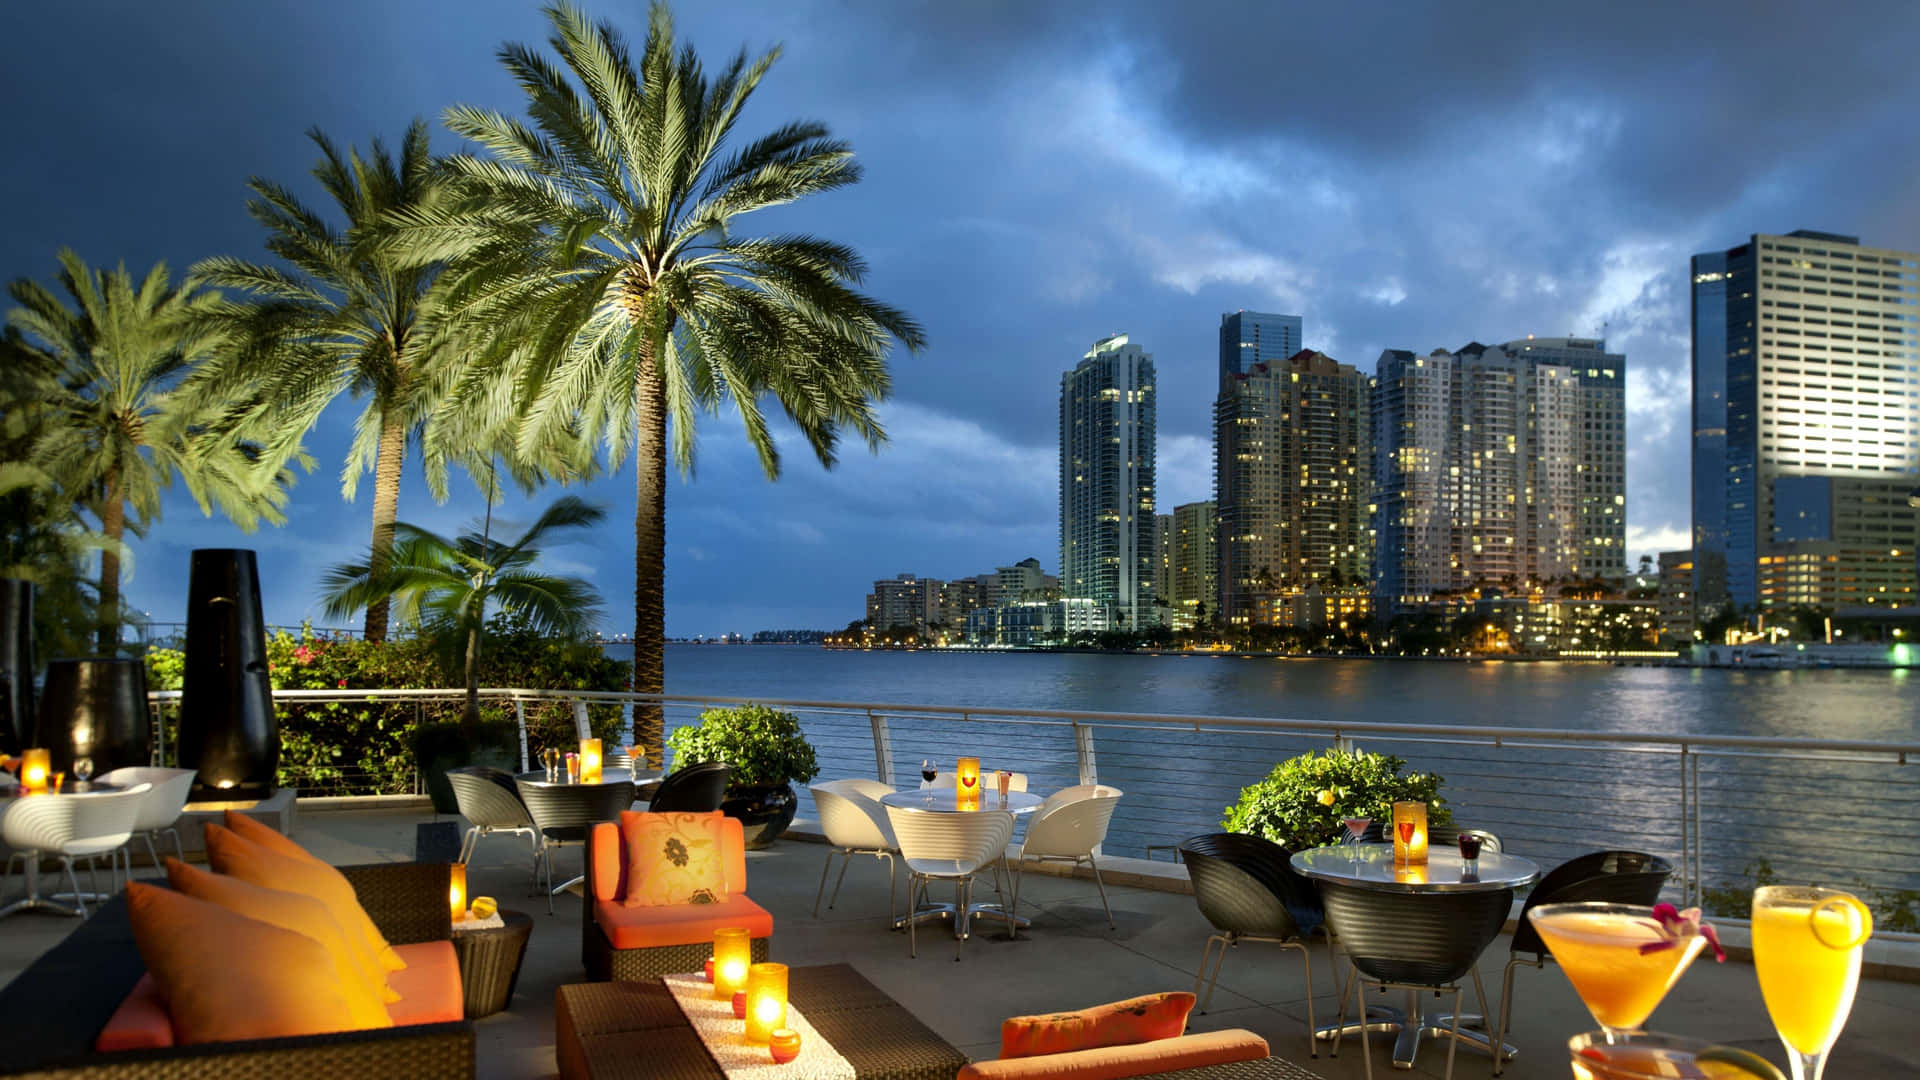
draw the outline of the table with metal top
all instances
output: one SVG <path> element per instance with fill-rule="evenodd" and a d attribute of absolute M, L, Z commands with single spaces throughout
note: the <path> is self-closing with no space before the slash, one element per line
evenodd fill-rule
<path fill-rule="evenodd" d="M 1541 873 L 1539 866 L 1527 858 L 1484 849 L 1471 870 L 1455 849 L 1432 848 L 1424 866 L 1396 864 L 1392 844 L 1362 844 L 1316 848 L 1291 855 L 1291 867 L 1324 889 L 1360 889 L 1404 897 L 1407 904 L 1417 906 L 1427 897 L 1498 891 L 1505 893 L 1510 905 L 1514 890 L 1537 882 Z M 1343 1034 L 1398 1033 L 1392 1060 L 1396 1069 L 1411 1069 L 1424 1035 L 1453 1036 L 1454 1015 L 1423 1013 L 1419 992 L 1408 990 L 1405 1010 L 1382 1006 L 1368 1006 L 1365 1018 L 1345 1025 L 1335 1024 L 1318 1028 L 1315 1035 L 1326 1041 Z M 1492 1054 L 1491 1036 L 1483 1030 L 1467 1031 L 1469 1023 L 1485 1027 L 1483 1016 L 1462 1014 L 1458 1017 L 1460 1042 Z M 1507 1045 L 1502 1051 L 1510 1058 L 1515 1049 Z"/>
<path fill-rule="evenodd" d="M 1035 812 L 1045 800 L 1039 796 L 1025 791 L 1010 791 L 1003 798 L 997 790 L 983 793 L 976 803 L 961 804 L 955 787 L 949 783 L 933 787 L 896 792 L 879 798 L 881 805 L 905 810 L 954 815 L 987 811 L 1004 811 L 1018 816 Z M 961 920 L 955 917 L 958 910 L 956 903 L 929 904 L 919 908 L 912 907 L 916 897 L 909 897 L 910 914 L 894 920 L 893 929 L 905 929 L 910 921 L 918 923 L 952 918 L 956 938 L 960 933 Z M 968 906 L 969 919 L 982 913 L 1006 921 L 1018 928 L 1027 928 L 1031 921 L 1005 910 L 997 903 L 975 903 Z"/>

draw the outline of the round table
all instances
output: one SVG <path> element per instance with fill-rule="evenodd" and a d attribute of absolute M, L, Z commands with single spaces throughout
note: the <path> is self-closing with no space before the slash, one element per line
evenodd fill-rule
<path fill-rule="evenodd" d="M 1035 812 L 1044 801 L 1040 796 L 1025 791 L 1009 791 L 1003 800 L 997 790 L 982 793 L 977 805 L 960 806 L 956 785 L 949 783 L 928 788 L 895 792 L 879 799 L 882 806 L 941 814 L 961 814 L 985 811 L 1005 811 L 1017 816 Z M 910 914 L 894 920 L 893 929 L 904 929 L 910 921 L 915 923 L 952 918 L 956 938 L 960 933 L 961 920 L 957 918 L 957 904 L 930 904 L 921 908 L 911 908 L 912 901 L 910 897 Z M 1003 910 L 998 903 L 973 903 L 968 906 L 968 918 L 984 913 L 1006 921 L 1016 928 L 1026 928 L 1031 921 Z"/>
<path fill-rule="evenodd" d="M 1524 857 L 1484 850 L 1471 870 L 1455 849 L 1433 847 L 1425 865 L 1396 865 L 1391 844 L 1362 844 L 1316 848 L 1291 855 L 1291 867 L 1324 888 L 1354 888 L 1404 896 L 1407 904 L 1418 905 L 1422 896 L 1503 891 L 1511 898 L 1513 890 L 1538 881 L 1540 866 Z M 1392 1064 L 1398 1069 L 1411 1069 L 1424 1035 L 1451 1037 L 1455 1019 L 1452 1014 L 1423 1014 L 1419 992 L 1409 989 L 1405 1010 L 1372 1005 L 1363 1019 L 1347 1025 L 1329 1025 L 1316 1030 L 1318 1038 L 1329 1040 L 1347 1032 L 1364 1038 L 1369 1031 L 1397 1032 Z M 1491 1036 L 1483 1032 L 1465 1030 L 1468 1023 L 1484 1024 L 1484 1017 L 1463 1015 L 1459 1016 L 1461 1042 L 1492 1054 Z M 1501 1048 L 1508 1058 L 1516 1051 L 1511 1047 Z"/>
<path fill-rule="evenodd" d="M 616 767 L 605 767 L 599 785 L 631 780 L 638 786 L 661 777 L 662 771 L 657 769 L 633 770 Z M 544 769 L 515 773 L 514 779 L 520 783 L 543 787 L 578 787 L 595 785 L 568 781 L 562 772 L 560 778 L 549 780 Z"/>
<path fill-rule="evenodd" d="M 618 816 L 608 819 L 589 811 L 594 793 L 613 785 L 632 783 L 650 774 L 644 769 L 637 777 L 632 770 L 617 768 L 604 768 L 599 782 L 570 782 L 563 777 L 550 781 L 544 769 L 515 774 L 515 781 L 519 786 L 567 793 L 578 798 L 580 806 L 567 808 L 557 820 L 543 821 L 536 815 L 534 824 L 541 831 L 544 851 L 552 833 L 576 829 L 580 831 L 577 840 L 570 835 L 560 842 L 585 844 L 592 826 L 604 820 L 618 821 Z M 586 881 L 584 873 L 550 889 L 550 895 L 556 895 Z M 548 849 L 546 856 L 551 861 L 552 855 Z M 658 771 L 651 771 L 650 775 L 657 776 Z"/>

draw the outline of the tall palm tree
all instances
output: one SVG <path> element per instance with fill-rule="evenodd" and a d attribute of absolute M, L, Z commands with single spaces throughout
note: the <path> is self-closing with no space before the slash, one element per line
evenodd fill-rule
<path fill-rule="evenodd" d="M 400 482 L 410 440 L 415 440 L 448 388 L 436 382 L 438 362 L 459 344 L 438 284 L 442 266 L 432 259 L 411 259 L 375 242 L 385 214 L 431 204 L 446 187 L 430 153 L 427 125 L 417 120 L 406 130 L 397 159 L 377 138 L 364 158 L 356 147 L 343 152 L 318 129 L 308 133 L 323 155 L 312 172 L 345 220 L 341 229 L 302 203 L 290 189 L 265 178 L 253 177 L 248 212 L 268 230 L 267 249 L 291 269 L 224 256 L 208 259 L 194 268 L 218 285 L 247 291 L 252 303 L 229 310 L 243 345 L 224 353 L 214 371 L 220 378 L 252 380 L 277 437 L 270 450 L 291 454 L 327 406 L 345 391 L 365 399 L 341 476 L 342 492 L 353 499 L 364 471 L 374 475 L 370 558 L 380 566 L 392 552 Z M 423 448 L 429 484 L 437 498 L 445 499 L 445 465 L 451 456 L 443 443 Z M 375 641 L 386 638 L 389 605 L 382 600 L 367 607 L 364 636 Z"/>
<path fill-rule="evenodd" d="M 478 668 L 483 630 L 489 608 L 502 608 L 525 615 L 538 633 L 576 636 L 592 626 L 598 618 L 600 597 L 590 584 L 578 578 L 543 574 L 534 569 L 543 545 L 559 530 L 591 527 L 604 520 L 605 511 L 571 495 L 558 499 L 519 538 L 507 543 L 492 540 L 487 532 L 467 532 L 454 539 L 402 522 L 395 525 L 398 541 L 384 567 L 376 570 L 371 561 L 336 565 L 325 578 L 327 616 L 340 618 L 373 604 L 397 599 L 402 621 L 437 625 L 451 631 L 462 645 L 467 695 L 463 721 L 470 726 L 478 721 Z"/>
<path fill-rule="evenodd" d="M 192 385 L 192 369 L 221 345 L 203 318 L 222 301 L 191 273 L 174 288 L 162 262 L 136 284 L 123 265 L 112 271 L 91 269 L 71 250 L 62 250 L 57 280 L 67 299 L 31 280 L 16 280 L 8 289 L 17 306 L 7 316 L 23 347 L 54 375 L 44 381 L 28 462 L 56 482 L 76 506 L 96 516 L 101 534 L 97 649 L 110 654 L 119 646 L 121 565 L 126 533 L 139 536 L 160 511 L 160 494 L 178 476 L 206 514 L 216 505 L 248 531 L 261 520 L 284 522 L 286 471 L 263 466 L 260 451 L 232 421 L 230 405 Z"/>
<path fill-rule="evenodd" d="M 601 434 L 611 466 L 636 456 L 634 687 L 643 693 L 663 690 L 665 470 L 669 449 L 684 475 L 692 470 L 696 414 L 731 403 L 769 478 L 777 478 L 781 462 L 762 405 L 771 396 L 826 467 L 832 467 L 843 427 L 877 448 L 886 439 L 874 407 L 891 389 L 885 358 L 893 340 L 918 350 L 924 335 L 910 317 L 855 290 L 866 268 L 852 248 L 805 234 L 750 236 L 737 231 L 741 216 L 855 183 L 861 174 L 850 149 L 815 122 L 790 123 L 729 153 L 726 147 L 742 108 L 779 54 L 777 48 L 749 62 L 744 51 L 710 77 L 691 48 L 679 49 L 668 9 L 656 3 L 638 64 L 618 31 L 564 3 L 546 8 L 558 63 L 523 45 L 504 46 L 499 57 L 526 94 L 531 126 L 491 110 L 459 105 L 444 114 L 449 128 L 492 154 L 447 159 L 466 197 L 451 206 L 423 207 L 398 215 L 396 236 L 415 256 L 451 259 L 461 307 L 489 324 L 493 350 L 474 358 L 458 398 L 522 411 L 522 446 L 570 426 Z M 652 752 L 660 750 L 661 712 L 637 710 L 636 735 Z"/>

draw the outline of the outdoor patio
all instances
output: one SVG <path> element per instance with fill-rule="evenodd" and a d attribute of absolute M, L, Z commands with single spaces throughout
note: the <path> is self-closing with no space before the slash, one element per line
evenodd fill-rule
<path fill-rule="evenodd" d="M 1149 992 L 1192 988 L 1209 927 L 1187 894 L 1109 884 L 1117 930 L 1108 930 L 1093 881 L 1028 874 L 1021 901 L 1034 926 L 1011 942 L 993 922 L 982 923 L 956 965 L 951 940 L 937 929 L 921 934 L 919 959 L 909 959 L 905 936 L 886 930 L 886 866 L 857 856 L 835 909 L 811 915 L 825 847 L 790 838 L 749 857 L 749 892 L 777 920 L 771 958 L 790 965 L 848 962 L 971 1058 L 997 1056 L 1000 1021 L 1007 1016 L 1075 1008 Z M 561 984 L 583 981 L 579 899 L 557 897 L 553 916 L 531 889 L 525 843 L 498 836 L 483 842 L 470 868 L 470 892 L 533 915 L 535 925 L 516 995 L 506 1012 L 475 1021 L 481 1077 L 541 1077 L 554 1075 L 554 991 Z M 1349 1040 L 1338 1059 L 1306 1057 L 1306 996 L 1297 953 L 1250 943 L 1228 958 L 1209 1013 L 1192 1017 L 1191 1031 L 1244 1027 L 1266 1037 L 1276 1055 L 1297 1061 L 1330 1079 L 1363 1076 L 1358 1045 Z M 1655 1027 L 1742 1046 L 1784 1063 L 1749 963 L 1733 960 L 1718 966 L 1707 957 L 1692 965 L 1655 1016 Z M 1920 982 L 1863 977 L 1849 1024 L 1826 1075 L 1835 1078 L 1911 1075 L 1920 1070 L 1910 1019 L 1920 1012 Z M 1568 1076 L 1563 1047 L 1569 1035 L 1595 1026 L 1560 972 L 1524 969 L 1516 975 L 1518 1002 L 1511 1041 L 1523 1050 L 1505 1074 L 1523 1080 Z M 302 809 L 294 833 L 295 839 L 335 864 L 412 860 L 418 824 L 436 819 L 426 809 L 328 810 Z M 0 922 L 0 979 L 8 980 L 76 925 L 73 920 L 31 913 Z M 1316 1018 L 1330 1020 L 1336 996 L 1324 949 L 1314 950 Z M 1480 964 L 1481 976 L 1496 997 L 1508 951 L 1504 936 L 1489 949 Z M 1445 1066 L 1444 1044 L 1427 1043 L 1412 1074 L 1440 1076 Z M 1455 1071 L 1461 1077 L 1487 1076 L 1488 1059 L 1462 1050 Z M 1389 1077 L 1386 1039 L 1376 1036 L 1374 1065 Z M 580 866 L 578 847 L 560 856 L 559 871 Z"/>

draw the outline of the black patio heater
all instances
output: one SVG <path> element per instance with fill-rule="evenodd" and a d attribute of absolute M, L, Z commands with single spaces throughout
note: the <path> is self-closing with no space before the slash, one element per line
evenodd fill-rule
<path fill-rule="evenodd" d="M 232 802 L 264 799 L 274 787 L 281 744 L 270 684 L 256 557 L 251 549 L 195 549 L 191 554 L 186 640 L 178 742 L 179 764 L 199 771 L 189 802 Z"/>
<path fill-rule="evenodd" d="M 115 657 L 55 659 L 49 663 L 41 699 L 34 745 L 50 748 L 52 768 L 77 780 L 100 776 L 120 767 L 151 765 L 152 726 L 143 660 Z"/>

